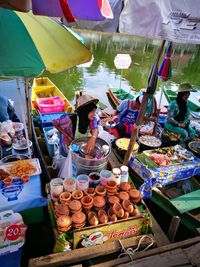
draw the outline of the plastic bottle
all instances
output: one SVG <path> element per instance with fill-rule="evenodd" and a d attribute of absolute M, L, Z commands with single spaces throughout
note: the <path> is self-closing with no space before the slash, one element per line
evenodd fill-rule
<path fill-rule="evenodd" d="M 120 168 L 121 172 L 121 183 L 124 182 L 128 182 L 129 174 L 129 170 L 127 166 L 126 165 L 122 165 Z"/>
<path fill-rule="evenodd" d="M 121 182 L 121 170 L 118 168 L 113 168 L 112 171 L 112 180 L 116 181 L 116 182 L 118 186 Z"/>

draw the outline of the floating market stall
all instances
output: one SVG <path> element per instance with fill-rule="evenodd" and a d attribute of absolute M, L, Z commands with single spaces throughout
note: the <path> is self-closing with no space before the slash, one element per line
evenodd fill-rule
<path fill-rule="evenodd" d="M 144 151 L 136 156 L 136 158 L 130 161 L 130 166 L 133 171 L 133 179 L 136 173 L 140 180 L 140 189 L 143 195 L 143 198 L 147 198 L 151 197 L 152 201 L 154 202 L 172 216 L 179 216 L 183 224 L 191 231 L 197 234 L 200 226 L 199 213 L 200 215 L 200 208 L 198 196 L 200 192 L 199 176 L 200 174 L 200 159 L 187 150 L 178 145 L 175 146 Z"/>

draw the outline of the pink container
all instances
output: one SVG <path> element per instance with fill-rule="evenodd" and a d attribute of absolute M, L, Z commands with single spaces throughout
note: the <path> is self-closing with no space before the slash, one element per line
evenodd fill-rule
<path fill-rule="evenodd" d="M 58 112 L 62 112 L 64 109 L 65 103 L 63 99 L 61 97 L 57 96 L 56 97 L 42 98 L 38 98 L 36 101 L 39 109 L 41 113 L 47 113 Z"/>

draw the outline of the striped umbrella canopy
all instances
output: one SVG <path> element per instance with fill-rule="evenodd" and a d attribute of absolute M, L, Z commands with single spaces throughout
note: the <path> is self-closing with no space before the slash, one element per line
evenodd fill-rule
<path fill-rule="evenodd" d="M 167 81 L 168 79 L 172 77 L 172 70 L 171 61 L 171 57 L 173 46 L 173 42 L 170 41 L 168 45 L 168 48 L 166 54 L 159 71 L 158 74 L 158 75 L 163 81 Z"/>
<path fill-rule="evenodd" d="M 72 34 L 66 29 L 48 17 L 34 15 L 30 12 L 26 13 L 9 10 L 0 8 L 0 76 L 25 77 L 34 77 L 40 75 L 45 69 L 52 73 L 56 73 L 91 60 L 92 56 L 91 52 Z"/>

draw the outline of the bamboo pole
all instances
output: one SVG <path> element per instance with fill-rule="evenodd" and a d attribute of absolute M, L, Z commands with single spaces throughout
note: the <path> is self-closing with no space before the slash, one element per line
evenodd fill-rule
<path fill-rule="evenodd" d="M 32 139 L 32 133 L 31 118 L 31 102 L 30 89 L 31 91 L 30 84 L 28 78 L 25 78 L 25 85 L 26 101 L 27 113 L 28 129 L 29 138 Z"/>
<path fill-rule="evenodd" d="M 16 81 L 17 83 L 18 95 L 19 93 L 20 106 L 22 118 L 23 123 L 24 127 L 25 135 L 27 141 L 28 153 L 28 157 L 31 158 L 31 150 L 29 144 L 29 139 L 27 127 L 25 116 L 25 113 L 23 107 L 24 105 L 22 101 L 22 97 L 19 83 L 19 79 L 17 77 Z"/>
<path fill-rule="evenodd" d="M 124 161 L 123 163 L 124 165 L 128 165 L 132 152 L 134 145 L 138 136 L 138 134 L 140 126 L 142 123 L 146 108 L 149 98 L 150 94 L 147 89 L 147 92 L 144 93 L 144 96 L 142 100 L 141 107 L 136 122 L 134 126 L 133 132 L 132 132 L 128 149 L 125 155 Z M 157 58 L 154 65 L 148 86 L 148 87 L 152 87 L 153 82 L 155 77 L 155 75 L 157 75 L 158 70 L 158 66 L 161 55 L 163 51 L 166 40 L 163 40 L 158 53 Z M 155 91 L 156 87 L 155 89 L 154 87 L 154 93 Z"/>

